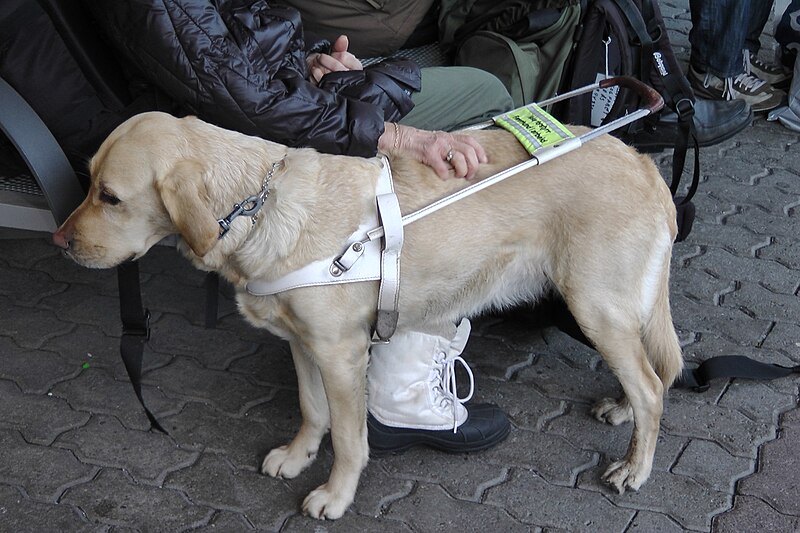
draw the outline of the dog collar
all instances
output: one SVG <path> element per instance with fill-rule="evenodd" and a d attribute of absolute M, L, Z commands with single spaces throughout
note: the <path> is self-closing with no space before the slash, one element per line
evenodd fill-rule
<path fill-rule="evenodd" d="M 250 216 L 253 224 L 256 222 L 260 211 L 269 195 L 269 185 L 273 176 L 275 171 L 283 166 L 285 161 L 285 157 L 273 164 L 263 181 L 261 190 L 257 194 L 249 196 L 239 203 L 234 204 L 233 208 L 229 214 L 218 221 L 220 228 L 218 239 L 220 239 L 227 234 L 230 229 L 232 221 L 239 216 Z"/>

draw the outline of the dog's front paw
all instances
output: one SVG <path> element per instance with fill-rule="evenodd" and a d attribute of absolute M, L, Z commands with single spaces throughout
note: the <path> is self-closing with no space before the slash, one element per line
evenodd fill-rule
<path fill-rule="evenodd" d="M 295 453 L 291 445 L 284 445 L 270 451 L 262 462 L 261 471 L 263 473 L 275 477 L 290 479 L 295 477 L 315 459 L 317 453 Z"/>
<path fill-rule="evenodd" d="M 328 489 L 326 483 L 311 492 L 305 499 L 303 503 L 303 512 L 316 519 L 337 519 L 342 516 L 354 499 L 354 494 L 343 494 L 347 491 L 332 491 Z"/>
<path fill-rule="evenodd" d="M 626 398 L 617 399 L 604 398 L 595 403 L 591 411 L 592 415 L 598 420 L 615 426 L 629 421 L 633 419 L 633 412 Z"/>
<path fill-rule="evenodd" d="M 628 460 L 613 462 L 605 472 L 601 479 L 606 483 L 616 489 L 619 494 L 623 494 L 627 488 L 637 491 L 650 475 L 650 468 L 642 467 L 635 464 Z"/>

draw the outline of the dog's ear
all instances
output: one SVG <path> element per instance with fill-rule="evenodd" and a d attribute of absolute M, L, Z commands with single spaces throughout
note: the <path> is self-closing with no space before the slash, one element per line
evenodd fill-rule
<path fill-rule="evenodd" d="M 207 191 L 203 177 L 204 168 L 201 163 L 189 160 L 184 160 L 179 162 L 161 179 L 156 184 L 164 205 L 172 221 L 185 241 L 196 255 L 201 257 L 208 253 L 218 240 L 219 232 L 219 224 L 210 207 Z"/>

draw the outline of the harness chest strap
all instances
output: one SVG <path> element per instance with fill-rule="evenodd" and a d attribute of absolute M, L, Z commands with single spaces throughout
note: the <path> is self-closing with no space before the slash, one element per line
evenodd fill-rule
<path fill-rule="evenodd" d="M 258 296 L 272 295 L 296 288 L 380 280 L 376 334 L 381 341 L 386 341 L 395 331 L 398 315 L 400 263 L 400 255 L 403 242 L 403 223 L 398 200 L 394 192 L 389 161 L 380 155 L 377 160 L 382 170 L 376 186 L 376 207 L 366 215 L 359 227 L 347 240 L 348 244 L 341 255 L 315 261 L 276 280 L 250 280 L 246 286 L 248 293 Z M 384 227 L 387 234 L 369 236 L 369 232 L 377 227 Z M 383 246 L 380 237 L 384 237 Z"/>

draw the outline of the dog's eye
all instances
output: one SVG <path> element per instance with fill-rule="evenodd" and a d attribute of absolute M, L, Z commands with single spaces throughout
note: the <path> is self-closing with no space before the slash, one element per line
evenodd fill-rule
<path fill-rule="evenodd" d="M 104 190 L 102 190 L 99 195 L 100 202 L 111 204 L 109 205 L 116 205 L 120 203 L 120 199 Z"/>

